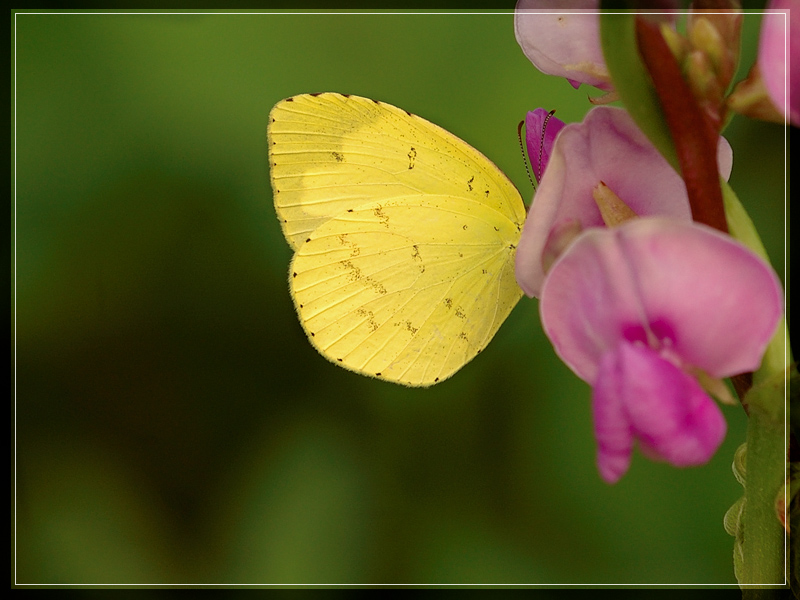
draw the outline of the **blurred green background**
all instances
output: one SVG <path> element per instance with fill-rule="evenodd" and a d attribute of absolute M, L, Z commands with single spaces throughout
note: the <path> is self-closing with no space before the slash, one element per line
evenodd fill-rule
<path fill-rule="evenodd" d="M 732 540 L 722 529 L 723 513 L 742 493 L 729 468 L 735 448 L 744 440 L 746 420 L 740 407 L 722 407 L 730 428 L 723 446 L 707 466 L 682 471 L 635 456 L 629 473 L 615 486 L 606 485 L 596 472 L 588 387 L 559 362 L 540 328 L 537 301 L 524 298 L 487 349 L 453 378 L 431 389 L 407 389 L 359 376 L 330 364 L 306 342 L 287 291 L 289 253 L 272 206 L 265 137 L 269 110 L 279 99 L 305 92 L 334 91 L 362 95 L 401 106 L 450 130 L 488 155 L 531 198 L 515 129 L 527 110 L 555 107 L 563 121 L 580 120 L 589 108 L 586 91 L 537 72 L 515 44 L 512 15 L 201 14 L 161 15 L 20 14 L 15 16 L 15 260 L 16 438 L 15 582 L 28 583 L 733 583 Z M 736 118 L 726 132 L 734 148 L 733 185 L 757 223 L 779 274 L 783 272 L 783 128 Z M 744 71 L 753 60 L 760 16 L 745 18 Z"/>

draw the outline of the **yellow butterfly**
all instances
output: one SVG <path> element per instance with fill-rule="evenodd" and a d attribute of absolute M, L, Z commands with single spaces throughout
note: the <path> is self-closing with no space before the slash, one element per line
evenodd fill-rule
<path fill-rule="evenodd" d="M 388 104 L 356 96 L 324 93 L 300 95 L 281 101 L 272 108 L 267 134 L 274 203 L 287 241 L 295 251 L 289 277 L 291 293 L 301 323 L 313 346 L 328 360 L 359 373 L 408 386 L 430 386 L 451 376 L 486 346 L 522 295 L 514 276 L 515 253 L 526 211 L 518 190 L 492 162 L 462 140 L 426 120 Z"/>

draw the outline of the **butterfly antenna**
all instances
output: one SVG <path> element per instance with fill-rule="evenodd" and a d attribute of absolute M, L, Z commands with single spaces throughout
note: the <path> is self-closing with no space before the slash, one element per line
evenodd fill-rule
<path fill-rule="evenodd" d="M 518 125 L 518 138 L 525 168 L 530 182 L 535 192 L 536 190 L 536 185 L 534 181 L 530 171 L 528 167 L 529 160 L 526 154 L 525 147 L 522 141 L 521 132 L 525 122 L 522 120 Z"/>

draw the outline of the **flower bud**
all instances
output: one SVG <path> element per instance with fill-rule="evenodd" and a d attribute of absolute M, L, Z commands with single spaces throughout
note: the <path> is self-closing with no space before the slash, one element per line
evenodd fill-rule
<path fill-rule="evenodd" d="M 726 100 L 728 108 L 732 111 L 750 118 L 779 123 L 785 123 L 784 116 L 774 103 L 767 89 L 757 62 L 752 68 L 746 79 L 739 82 Z"/>

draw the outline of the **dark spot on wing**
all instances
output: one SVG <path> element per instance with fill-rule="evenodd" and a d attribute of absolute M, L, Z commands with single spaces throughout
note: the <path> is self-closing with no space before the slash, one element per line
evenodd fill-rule
<path fill-rule="evenodd" d="M 363 308 L 359 308 L 356 312 L 356 314 L 362 317 L 366 317 L 368 328 L 370 329 L 370 333 L 377 331 L 379 329 L 379 325 L 375 319 L 374 314 L 372 311 Z"/>
<path fill-rule="evenodd" d="M 387 291 L 384 285 L 378 281 L 374 280 L 372 277 L 363 275 L 361 269 L 355 265 L 349 260 L 344 260 L 339 263 L 348 273 L 348 281 L 352 283 L 355 282 L 360 282 L 372 288 L 374 292 L 383 295 L 387 293 Z"/>
<path fill-rule="evenodd" d="M 474 176 L 472 176 L 468 181 L 467 183 L 468 191 L 472 192 L 473 188 L 471 184 L 474 180 Z"/>
<path fill-rule="evenodd" d="M 337 238 L 342 246 L 350 249 L 350 256 L 355 257 L 360 255 L 360 248 L 357 244 L 353 242 L 348 238 L 347 234 L 338 234 Z"/>
<path fill-rule="evenodd" d="M 418 268 L 422 274 L 425 270 L 425 266 L 420 255 L 418 245 L 412 245 L 413 252 L 412 250 L 412 259 L 413 259 L 419 262 Z"/>
<path fill-rule="evenodd" d="M 414 164 L 417 154 L 417 150 L 413 147 L 411 147 L 409 154 L 408 152 L 409 164 L 408 169 L 410 170 L 414 168 Z"/>
<path fill-rule="evenodd" d="M 335 151 L 331 153 L 333 158 L 338 162 L 342 162 L 345 160 L 344 156 L 340 153 Z"/>
<path fill-rule="evenodd" d="M 384 214 L 381 206 L 374 208 L 373 211 L 374 215 L 380 220 L 381 224 L 388 228 L 389 226 L 389 220 L 388 216 Z"/>

